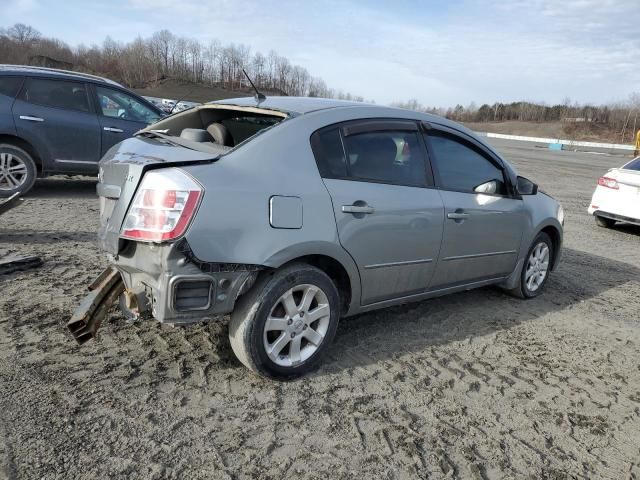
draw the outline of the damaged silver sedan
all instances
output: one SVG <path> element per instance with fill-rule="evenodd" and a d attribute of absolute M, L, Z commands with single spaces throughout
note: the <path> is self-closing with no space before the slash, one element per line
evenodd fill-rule
<path fill-rule="evenodd" d="M 229 333 L 232 349 L 243 364 L 260 375 L 276 378 L 296 378 L 316 366 L 331 344 L 339 318 L 389 306 L 493 284 L 526 299 L 539 295 L 560 258 L 563 226 L 563 208 L 532 182 L 520 176 L 494 150 L 464 127 L 437 116 L 366 104 L 306 98 L 274 97 L 258 102 L 248 98 L 206 104 L 166 118 L 112 148 L 101 161 L 98 189 L 101 214 L 99 244 L 112 265 L 92 286 L 92 290 L 68 325 L 79 343 L 94 337 L 107 306 L 118 299 L 127 317 L 180 325 L 214 320 L 222 314 L 231 314 Z"/>

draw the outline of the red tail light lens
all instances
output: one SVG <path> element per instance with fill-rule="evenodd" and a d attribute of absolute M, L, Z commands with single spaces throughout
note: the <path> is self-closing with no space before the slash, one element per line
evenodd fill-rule
<path fill-rule="evenodd" d="M 199 204 L 203 190 L 197 182 L 179 169 L 171 168 L 148 172 L 143 178 L 125 219 L 121 237 L 136 240 L 158 242 L 174 240 L 184 234 Z"/>
<path fill-rule="evenodd" d="M 619 189 L 619 187 L 618 183 L 615 179 L 608 177 L 603 176 L 598 179 L 598 185 L 601 186 L 608 188 L 615 189 Z"/>

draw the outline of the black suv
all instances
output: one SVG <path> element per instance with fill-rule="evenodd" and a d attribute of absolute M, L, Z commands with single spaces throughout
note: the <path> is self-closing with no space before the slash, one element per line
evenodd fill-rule
<path fill-rule="evenodd" d="M 76 174 L 95 175 L 98 171 L 98 161 L 110 147 L 162 117 L 164 113 L 150 102 L 110 80 L 82 73 L 25 66 L 0 65 L 0 197 L 7 197 L 17 193 L 25 193 L 32 187 L 37 177 L 55 174 Z"/>

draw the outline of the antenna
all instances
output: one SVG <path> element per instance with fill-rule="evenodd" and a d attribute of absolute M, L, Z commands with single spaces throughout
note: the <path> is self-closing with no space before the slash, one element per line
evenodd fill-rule
<path fill-rule="evenodd" d="M 265 100 L 266 100 L 266 96 L 260 92 L 258 90 L 251 79 L 247 73 L 245 69 L 242 70 L 248 80 L 252 88 L 254 89 L 255 93 L 255 98 L 258 104 Z"/>
<path fill-rule="evenodd" d="M 193 92 L 194 88 L 193 86 L 191 89 L 178 100 L 177 100 L 169 113 L 169 115 L 171 115 L 177 107 L 180 102 L 181 102 L 187 98 Z"/>

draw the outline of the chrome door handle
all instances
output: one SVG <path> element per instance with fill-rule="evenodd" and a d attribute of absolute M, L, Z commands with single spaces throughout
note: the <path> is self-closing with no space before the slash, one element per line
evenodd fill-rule
<path fill-rule="evenodd" d="M 116 133 L 123 133 L 123 130 L 118 128 L 110 127 L 104 127 L 103 130 L 106 131 Z"/>
<path fill-rule="evenodd" d="M 373 207 L 365 205 L 364 206 L 354 205 L 343 205 L 341 209 L 343 213 L 362 214 L 371 214 L 375 211 Z"/>
<path fill-rule="evenodd" d="M 458 220 L 465 219 L 469 217 L 469 214 L 465 213 L 455 212 L 453 213 L 448 213 L 447 216 L 448 219 Z"/>
<path fill-rule="evenodd" d="M 35 122 L 44 122 L 44 119 L 39 117 L 29 116 L 25 115 L 21 115 L 18 117 L 22 120 L 30 121 Z"/>

